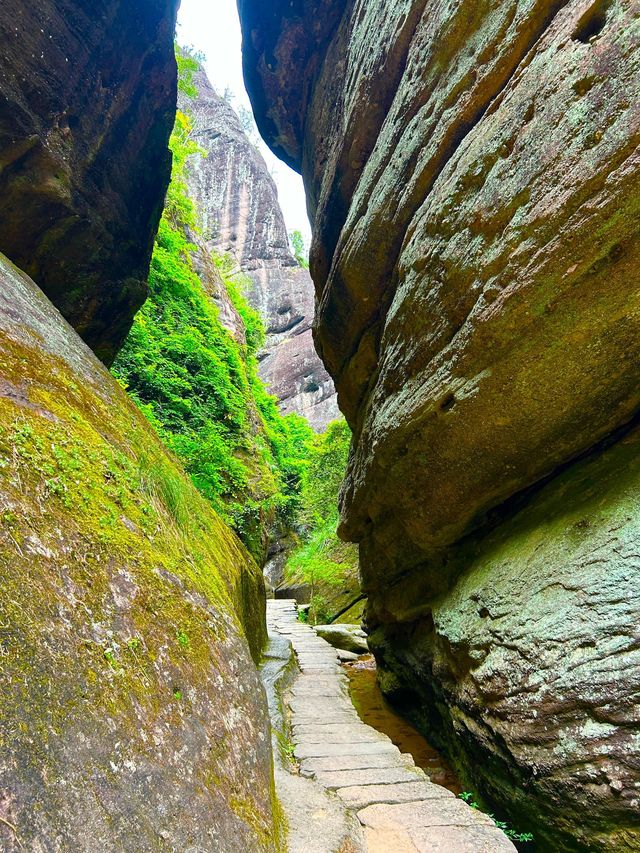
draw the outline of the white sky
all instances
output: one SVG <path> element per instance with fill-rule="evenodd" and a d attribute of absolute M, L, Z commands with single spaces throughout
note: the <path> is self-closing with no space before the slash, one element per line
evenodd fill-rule
<path fill-rule="evenodd" d="M 243 104 L 250 109 L 250 103 L 244 87 L 242 72 L 241 43 L 241 32 L 235 0 L 182 0 L 178 21 L 177 39 L 180 44 L 203 52 L 206 57 L 206 70 L 216 90 L 222 94 L 227 87 L 236 94 L 235 106 Z M 287 226 L 288 231 L 301 230 L 309 245 L 311 232 L 307 216 L 304 192 L 301 177 L 273 155 L 265 144 L 261 142 L 261 150 L 278 187 L 279 198 Z"/>

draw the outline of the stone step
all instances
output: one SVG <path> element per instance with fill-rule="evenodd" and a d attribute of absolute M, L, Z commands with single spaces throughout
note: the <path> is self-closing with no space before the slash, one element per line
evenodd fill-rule
<path fill-rule="evenodd" d="M 300 716 L 309 715 L 316 721 L 319 719 L 325 721 L 337 710 L 345 712 L 349 712 L 353 719 L 358 719 L 354 708 L 348 702 L 343 696 L 337 702 L 330 697 L 298 696 L 293 696 L 290 701 L 290 706 L 295 718 L 299 713 Z"/>
<path fill-rule="evenodd" d="M 335 724 L 343 724 L 348 725 L 354 722 L 357 718 L 352 712 L 337 709 L 330 714 L 323 715 L 324 722 Z M 312 713 L 298 713 L 296 718 L 300 724 L 313 724 L 317 719 Z"/>
<path fill-rule="evenodd" d="M 374 828 L 415 827 L 425 827 L 453 825 L 458 826 L 474 826 L 483 825 L 496 827 L 489 816 L 478 810 L 472 809 L 458 798 L 432 797 L 423 797 L 402 803 L 392 804 L 377 804 L 366 807 L 358 812 L 358 817 L 363 824 Z M 441 787 L 433 785 L 434 789 Z"/>
<path fill-rule="evenodd" d="M 409 803 L 414 804 L 419 801 L 431 800 L 444 798 L 441 786 L 435 785 L 428 780 L 422 781 L 412 781 L 393 784 L 352 786 L 338 789 L 337 793 L 350 808 L 357 810 L 376 804 L 396 804 Z"/>
<path fill-rule="evenodd" d="M 292 644 L 301 672 L 286 697 L 289 710 L 294 751 L 302 776 L 313 779 L 342 803 L 346 814 L 356 815 L 363 834 L 362 844 L 367 853 L 512 853 L 516 848 L 487 815 L 471 808 L 447 790 L 432 783 L 424 772 L 416 767 L 412 757 L 401 753 L 388 737 L 364 723 L 356 713 L 348 692 L 348 680 L 338 660 L 338 653 L 310 627 L 298 622 L 295 603 L 275 600 L 268 602 L 269 625 Z"/>
<path fill-rule="evenodd" d="M 327 725 L 308 723 L 293 726 L 294 740 L 302 744 L 308 744 L 331 743 L 336 744 L 379 743 L 391 743 L 390 739 L 385 735 L 355 723 L 344 725 L 335 724 Z"/>
<path fill-rule="evenodd" d="M 374 785 L 378 786 L 391 785 L 401 782 L 430 781 L 424 771 L 416 767 L 395 766 L 384 768 L 370 768 L 351 770 L 329 771 L 316 771 L 316 777 L 324 786 L 333 790 L 355 786 L 363 786 Z M 452 793 L 444 790 L 443 796 L 454 796 Z"/>
<path fill-rule="evenodd" d="M 340 755 L 347 751 L 352 755 L 368 755 L 372 754 L 383 755 L 387 754 L 394 755 L 397 749 L 391 742 L 387 743 L 374 742 L 360 742 L 347 744 L 331 742 L 327 743 L 309 743 L 302 741 L 296 745 L 294 754 L 297 758 L 328 757 Z"/>
<path fill-rule="evenodd" d="M 315 757 L 306 759 L 300 764 L 308 772 L 331 772 L 351 770 L 402 768 L 415 766 L 411 756 L 399 753 L 371 754 L 352 755 L 345 750 L 344 754 L 336 756 Z"/>

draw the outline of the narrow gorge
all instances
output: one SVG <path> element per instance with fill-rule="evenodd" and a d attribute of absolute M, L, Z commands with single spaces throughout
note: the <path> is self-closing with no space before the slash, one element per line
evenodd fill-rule
<path fill-rule="evenodd" d="M 640 388 L 637 365 L 640 346 L 640 6 L 628 0 L 236 0 L 187 0 L 21 0 L 5 0 L 0 11 L 0 845 L 2 853 L 468 853 L 633 853 L 640 849 Z M 231 14 L 235 26 L 215 42 L 227 62 L 241 62 L 254 118 L 212 76 L 206 56 L 182 43 L 178 16 L 201 15 L 203 32 Z M 268 149 L 302 177 L 313 235 L 308 267 Z M 378 676 L 377 715 L 356 691 L 358 667 Z M 383 714 L 392 714 L 405 735 L 384 731 Z M 426 743 L 432 767 L 410 743 Z"/>
<path fill-rule="evenodd" d="M 202 230 L 208 250 L 231 255 L 248 278 L 247 299 L 264 319 L 267 336 L 260 358 L 260 376 L 280 402 L 283 413 L 295 412 L 305 417 L 318 432 L 340 416 L 333 384 L 314 348 L 311 329 L 314 313 L 314 287 L 310 275 L 293 257 L 275 183 L 262 156 L 248 136 L 232 106 L 217 93 L 203 71 L 193 79 L 198 95 L 191 106 L 194 120 L 194 139 L 203 151 L 202 156 L 193 159 L 188 179 L 190 193 L 202 215 Z"/>

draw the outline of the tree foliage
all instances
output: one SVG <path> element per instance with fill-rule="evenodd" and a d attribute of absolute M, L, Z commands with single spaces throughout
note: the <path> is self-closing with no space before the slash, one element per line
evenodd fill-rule
<path fill-rule="evenodd" d="M 299 265 L 305 269 L 309 269 L 309 253 L 303 236 L 300 230 L 294 230 L 289 235 L 295 258 Z"/>
<path fill-rule="evenodd" d="M 349 428 L 344 419 L 332 422 L 323 434 L 313 436 L 308 444 L 307 461 L 301 480 L 301 508 L 299 516 L 302 525 L 308 530 L 326 525 L 337 526 L 338 518 L 338 496 L 347 465 L 351 436 Z"/>
<path fill-rule="evenodd" d="M 242 322 L 245 342 L 241 343 L 221 323 L 218 307 L 195 271 L 194 256 L 204 249 L 191 241 L 198 240 L 198 212 L 188 194 L 186 171 L 189 158 L 203 153 L 193 139 L 191 118 L 179 111 L 172 136 L 173 172 L 151 264 L 148 300 L 135 319 L 132 330 L 112 370 L 152 422 L 169 448 L 180 458 L 197 488 L 236 531 L 257 559 L 263 559 L 266 529 L 279 525 L 300 530 L 303 538 L 291 561 L 291 570 L 316 587 L 339 582 L 347 573 L 357 585 L 357 562 L 354 548 L 338 542 L 335 532 L 338 520 L 337 499 L 348 456 L 350 433 L 344 421 L 334 422 L 322 436 L 315 435 L 305 420 L 295 415 L 281 416 L 277 402 L 259 379 L 257 355 L 266 340 L 262 316 L 245 299 L 246 280 L 231 257 L 214 256 L 212 260 L 226 294 Z M 178 52 L 181 91 L 191 99 L 197 94 L 194 79 L 199 60 L 186 52 Z M 293 242 L 301 254 L 305 249 L 301 233 Z"/>
<path fill-rule="evenodd" d="M 268 394 L 257 374 L 257 353 L 264 341 L 264 328 L 259 314 L 249 306 L 228 258 L 214 258 L 228 295 L 246 328 L 246 345 L 240 344 L 221 323 L 218 309 L 194 269 L 193 258 L 196 248 L 188 237 L 197 231 L 197 211 L 187 192 L 185 173 L 188 158 L 200 151 L 192 139 L 192 125 L 189 116 L 179 111 L 171 141 L 173 172 L 151 264 L 148 301 L 137 315 L 130 334 L 114 366 L 114 372 L 159 431 L 164 440 L 182 461 L 200 492 L 209 499 L 224 519 L 236 529 L 255 556 L 261 558 L 265 526 L 279 517 L 292 518 L 298 510 L 300 481 L 306 464 L 306 449 L 313 433 L 302 417 L 280 415 L 276 400 Z M 179 53 L 181 86 L 191 87 L 198 62 Z"/>
<path fill-rule="evenodd" d="M 358 563 L 356 547 L 339 541 L 336 532 L 338 524 L 338 497 L 347 463 L 351 437 L 349 428 L 343 419 L 329 425 L 324 434 L 314 436 L 307 444 L 307 459 L 301 478 L 298 519 L 302 535 L 300 545 L 291 555 L 285 568 L 289 583 L 307 583 L 311 588 L 312 602 L 311 619 L 315 622 L 325 621 L 337 612 L 337 602 L 345 603 L 339 594 L 346 593 L 348 601 L 359 593 Z"/>

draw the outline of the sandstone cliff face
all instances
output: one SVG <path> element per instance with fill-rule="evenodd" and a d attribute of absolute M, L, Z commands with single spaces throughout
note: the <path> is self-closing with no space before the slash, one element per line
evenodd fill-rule
<path fill-rule="evenodd" d="M 319 302 L 316 339 L 356 438 L 341 507 L 343 535 L 360 542 L 362 569 L 379 656 L 397 675 L 387 679 L 388 689 L 417 689 L 425 715 L 449 721 L 449 750 L 463 763 L 468 779 L 519 817 L 536 817 L 535 833 L 549 849 L 636 849 L 638 712 L 631 698 L 640 681 L 636 626 L 639 620 L 635 516 L 623 477 L 636 465 L 635 438 L 558 476 L 557 472 L 629 421 L 640 408 L 636 366 L 640 347 L 638 199 L 640 195 L 640 106 L 631 94 L 640 88 L 640 19 L 631 0 L 460 2 L 361 0 L 274 5 L 268 15 L 255 0 L 240 2 L 245 34 L 245 68 L 261 128 L 275 150 L 302 170 L 314 219 L 312 267 Z M 526 491 L 549 476 L 549 498 Z M 515 496 L 522 514 L 512 518 Z M 579 829 L 587 811 L 589 830 Z"/>
<path fill-rule="evenodd" d="M 636 429 L 621 441 L 568 469 L 508 516 L 490 534 L 471 537 L 448 552 L 448 570 L 459 577 L 448 591 L 433 601 L 428 572 L 415 573 L 401 584 L 377 590 L 368 619 L 379 627 L 369 640 L 383 668 L 382 686 L 410 712 L 494 804 L 509 803 L 515 824 L 533 831 L 540 849 L 635 851 L 640 841 L 638 822 L 640 755 L 638 747 L 638 697 L 640 585 L 640 430 Z"/>
<path fill-rule="evenodd" d="M 170 173 L 170 157 L 167 145 L 174 118 L 176 78 L 173 38 L 177 0 L 93 0 L 43 0 L 37 3 L 4 0 L 0 14 L 0 250 L 31 275 L 101 359 L 109 364 L 125 337 L 133 316 L 146 297 L 146 281 L 154 238 Z"/>
<path fill-rule="evenodd" d="M 263 158 L 247 137 L 234 110 L 215 91 L 202 71 L 194 80 L 199 96 L 187 106 L 194 119 L 196 141 L 206 152 L 206 157 L 193 158 L 189 176 L 189 189 L 201 212 L 205 242 L 212 249 L 232 255 L 252 283 L 246 295 L 265 320 L 268 336 L 260 367 L 261 377 L 280 401 L 283 413 L 296 412 L 307 417 L 314 428 L 321 430 L 339 415 L 334 387 L 314 348 L 311 328 L 314 312 L 314 288 L 309 273 L 297 264 L 290 251 L 286 228 L 278 200 L 276 187 Z"/>
<path fill-rule="evenodd" d="M 257 565 L 179 470 L 143 416 L 31 280 L 0 255 L 0 635 L 2 702 L 0 709 L 0 841 L 1 850 L 148 851 L 186 850 L 265 851 L 274 849 L 269 730 L 264 697 L 248 648 L 258 657 L 264 641 L 264 589 Z"/>

